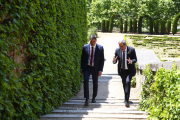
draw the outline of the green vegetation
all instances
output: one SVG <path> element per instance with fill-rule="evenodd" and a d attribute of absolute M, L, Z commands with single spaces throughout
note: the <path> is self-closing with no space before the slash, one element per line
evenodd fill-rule
<path fill-rule="evenodd" d="M 1 20 L 0 29 L 1 34 L 0 41 L 0 120 L 36 120 L 43 114 L 50 113 L 51 110 L 59 106 L 68 99 L 75 95 L 80 88 L 82 79 L 80 72 L 80 58 L 83 45 L 87 42 L 87 28 L 86 5 L 85 0 L 31 0 L 33 1 L 25 0 L 1 0 L 0 5 L 0 22 Z M 14 58 L 14 54 L 11 58 L 9 54 L 17 50 L 16 54 L 21 57 L 20 45 L 24 47 L 25 58 L 24 63 L 18 63 Z"/>
<path fill-rule="evenodd" d="M 180 103 L 179 99 L 180 95 L 180 71 L 178 68 L 177 70 L 175 64 L 174 67 L 170 70 L 165 70 L 164 68 L 160 68 L 154 76 L 151 70 L 149 70 L 149 65 L 144 71 L 143 69 L 143 73 L 145 77 L 145 81 L 142 86 L 142 90 L 141 95 L 142 100 L 140 102 L 140 110 L 145 110 L 150 113 L 149 118 L 150 119 L 157 120 L 162 119 L 167 120 L 176 120 L 180 119 L 180 115 L 179 117 L 180 111 L 179 112 L 180 107 Z"/>
<path fill-rule="evenodd" d="M 133 45 L 131 45 L 137 48 L 135 49 L 151 49 L 155 51 L 156 53 L 161 59 L 166 61 L 167 60 L 170 58 L 176 58 L 180 56 L 179 49 L 180 49 L 179 45 L 180 47 L 180 41 L 179 37 L 175 37 L 159 36 L 151 36 L 135 35 L 128 35 L 126 36 L 129 42 L 130 41 L 131 41 Z"/>

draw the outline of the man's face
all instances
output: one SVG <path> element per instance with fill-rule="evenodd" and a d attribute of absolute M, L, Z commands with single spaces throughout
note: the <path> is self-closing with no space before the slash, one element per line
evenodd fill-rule
<path fill-rule="evenodd" d="M 122 44 L 124 43 L 119 43 L 119 46 L 122 51 L 124 51 L 126 49 L 126 45 Z"/>
<path fill-rule="evenodd" d="M 90 40 L 90 42 L 91 46 L 95 46 L 97 40 L 95 39 L 94 39 Z"/>

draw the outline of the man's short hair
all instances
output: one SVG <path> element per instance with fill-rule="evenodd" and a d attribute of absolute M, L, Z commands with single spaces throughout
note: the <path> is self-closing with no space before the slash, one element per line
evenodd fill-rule
<path fill-rule="evenodd" d="M 118 43 L 119 44 L 120 43 L 124 43 L 122 44 L 126 45 L 126 40 L 123 38 L 121 38 Z"/>
<path fill-rule="evenodd" d="M 92 40 L 93 39 L 97 39 L 97 36 L 95 35 L 91 35 L 89 39 Z"/>

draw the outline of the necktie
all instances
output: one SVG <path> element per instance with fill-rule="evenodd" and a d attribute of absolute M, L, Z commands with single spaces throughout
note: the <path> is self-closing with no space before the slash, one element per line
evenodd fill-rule
<path fill-rule="evenodd" d="M 90 49 L 92 49 L 91 52 L 91 57 L 90 64 L 92 67 L 93 57 L 93 47 Z"/>
<path fill-rule="evenodd" d="M 123 51 L 123 60 L 122 65 L 122 69 L 125 70 L 125 51 Z"/>

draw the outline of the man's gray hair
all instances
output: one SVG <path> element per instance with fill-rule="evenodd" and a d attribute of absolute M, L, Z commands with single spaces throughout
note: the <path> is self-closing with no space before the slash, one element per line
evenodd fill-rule
<path fill-rule="evenodd" d="M 126 45 L 126 40 L 123 38 L 121 38 L 118 43 L 119 44 L 120 43 L 124 43 L 122 44 Z"/>

